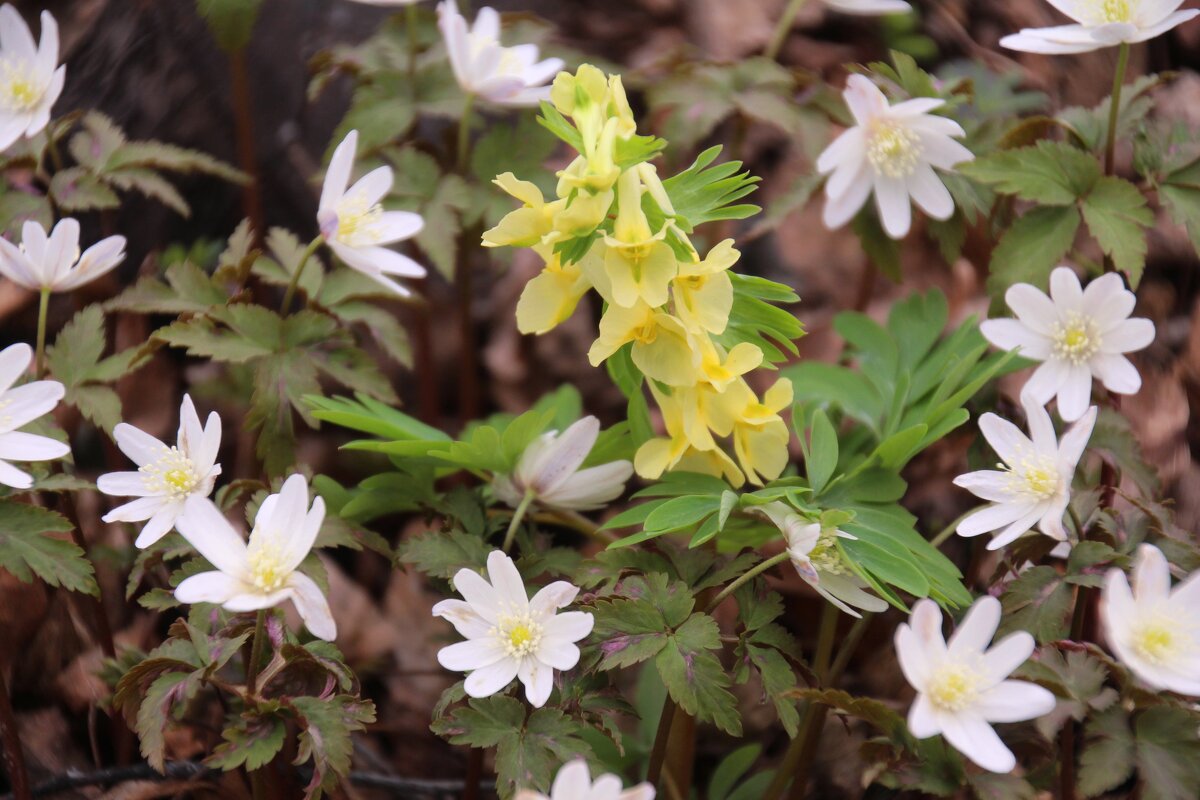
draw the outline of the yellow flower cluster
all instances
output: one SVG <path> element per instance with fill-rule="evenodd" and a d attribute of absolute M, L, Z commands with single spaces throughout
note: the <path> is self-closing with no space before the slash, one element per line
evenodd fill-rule
<path fill-rule="evenodd" d="M 574 75 L 560 72 L 554 83 L 550 102 L 575 125 L 583 148 L 569 166 L 558 174 L 557 198 L 548 202 L 537 187 L 506 172 L 494 182 L 524 204 L 483 235 L 484 246 L 530 246 L 546 262 L 543 271 L 526 285 L 517 307 L 517 325 L 523 333 L 544 334 L 569 317 L 587 290 L 596 289 L 607 305 L 588 357 L 596 367 L 629 344 L 633 363 L 644 373 L 664 418 L 667 435 L 647 441 L 636 454 L 635 467 L 641 476 L 653 479 L 674 468 L 723 476 L 736 487 L 747 481 L 760 485 L 779 476 L 787 463 L 789 432 L 779 413 L 792 402 L 792 385 L 782 378 L 760 399 L 742 377 L 762 364 L 763 354 L 758 346 L 744 341 L 727 350 L 712 338 L 726 331 L 735 293 L 728 272 L 740 257 L 731 240 L 722 241 L 701 258 L 680 226 L 668 191 L 649 162 L 618 166 L 619 146 L 636 135 L 636 126 L 619 76 L 609 76 L 586 64 Z M 580 238 L 591 242 L 585 254 L 572 264 L 561 259 L 563 244 Z M 719 445 L 718 438 L 731 440 L 736 461 Z"/>

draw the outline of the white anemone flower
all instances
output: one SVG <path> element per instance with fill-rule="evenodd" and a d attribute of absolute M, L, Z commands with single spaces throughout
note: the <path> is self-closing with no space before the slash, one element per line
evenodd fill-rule
<path fill-rule="evenodd" d="M 412 238 L 422 230 L 424 223 L 420 215 L 403 211 L 385 211 L 379 202 L 391 191 L 394 178 L 392 169 L 386 165 L 376 168 L 349 186 L 357 147 L 358 133 L 353 129 L 336 148 L 326 173 L 320 198 L 317 219 L 321 235 L 334 253 L 347 265 L 373 279 L 401 296 L 409 296 L 411 291 L 388 276 L 393 275 L 412 278 L 423 278 L 427 271 L 414 260 L 384 246 Z"/>
<path fill-rule="evenodd" d="M 104 238 L 81 253 L 79 245 L 80 225 L 74 218 L 64 218 L 53 227 L 49 235 L 39 223 L 31 220 L 24 223 L 22 229 L 22 240 L 19 247 L 0 236 L 0 274 L 29 290 L 59 292 L 70 291 L 91 282 L 114 269 L 125 259 L 126 238 L 118 235 Z"/>
<path fill-rule="evenodd" d="M 248 612 L 270 608 L 290 599 L 310 632 L 325 641 L 336 639 L 337 628 L 325 596 L 312 578 L 298 571 L 299 566 L 309 554 L 320 530 L 325 514 L 325 502 L 318 496 L 309 508 L 307 482 L 303 475 L 294 474 L 285 481 L 279 493 L 268 496 L 258 510 L 248 543 L 211 501 L 195 495 L 187 501 L 184 513 L 176 523 L 177 528 L 194 548 L 217 569 L 186 578 L 175 590 L 175 598 L 185 604 L 214 603 L 234 612 Z"/>
<path fill-rule="evenodd" d="M 981 333 L 997 348 L 1015 350 L 1023 357 L 1042 362 L 1022 390 L 1044 405 L 1057 396 L 1059 414 L 1068 423 L 1082 417 L 1090 402 L 1093 376 L 1116 394 L 1135 394 L 1141 387 L 1140 374 L 1124 354 L 1147 348 L 1155 337 L 1155 326 L 1149 319 L 1129 318 L 1137 297 L 1126 289 L 1121 276 L 1113 272 L 1093 280 L 1084 290 L 1072 269 L 1058 266 L 1050 275 L 1050 296 L 1031 285 L 1019 282 L 1008 289 L 1005 300 L 1017 319 L 993 319 L 981 323 Z"/>
<path fill-rule="evenodd" d="M 135 547 L 146 548 L 158 541 L 170 531 L 184 512 L 186 501 L 192 497 L 209 497 L 222 468 L 216 461 L 221 441 L 221 419 L 215 411 L 210 413 L 206 425 L 202 427 L 192 399 L 185 393 L 180 409 L 180 420 L 175 446 L 168 446 L 154 437 L 127 423 L 118 423 L 113 432 L 118 447 L 139 466 L 137 471 L 106 473 L 97 479 L 97 488 L 106 495 L 138 498 L 113 509 L 102 518 L 106 522 L 136 522 L 148 520 L 135 541 Z"/>
<path fill-rule="evenodd" d="M 825 187 L 824 223 L 830 230 L 843 226 L 855 216 L 873 192 L 882 225 L 891 238 L 901 239 L 911 230 L 911 200 L 933 219 L 944 220 L 954 215 L 954 199 L 934 169 L 949 170 L 975 156 L 954 138 L 966 135 L 959 124 L 947 118 L 927 113 L 945 104 L 941 99 L 918 98 L 891 105 L 878 87 L 864 75 L 850 75 L 843 96 L 857 124 L 836 138 L 817 159 L 818 172 L 830 175 Z"/>
<path fill-rule="evenodd" d="M 845 14 L 870 16 L 871 15 L 902 14 L 912 12 L 912 6 L 904 0 L 823 0 L 824 3 L 832 9 Z"/>
<path fill-rule="evenodd" d="M 1178 10 L 1184 0 L 1048 0 L 1054 7 L 1073 20 L 1074 24 L 1029 29 L 1001 38 L 1000 45 L 1013 50 L 1043 54 L 1072 54 L 1088 52 L 1124 43 L 1131 44 L 1152 39 L 1199 15 L 1200 9 Z"/>
<path fill-rule="evenodd" d="M 446 45 L 451 66 L 458 82 L 464 92 L 500 106 L 522 107 L 535 106 L 550 97 L 549 81 L 563 68 L 564 62 L 558 58 L 550 58 L 539 61 L 539 48 L 531 43 L 504 48 L 500 42 L 500 16 L 492 7 L 480 8 L 473 24 L 469 25 L 458 10 L 454 0 L 443 0 L 438 6 L 439 25 Z"/>
<path fill-rule="evenodd" d="M 840 530 L 823 530 L 820 523 L 808 521 L 785 503 L 776 501 L 753 508 L 754 511 L 768 518 L 784 535 L 790 560 L 800 576 L 823 597 L 842 611 L 855 617 L 862 617 L 855 608 L 878 614 L 888 608 L 888 602 L 863 590 L 869 585 L 847 565 L 837 548 L 836 538 L 857 539 L 852 535 Z"/>
<path fill-rule="evenodd" d="M 41 13 L 41 40 L 36 46 L 28 25 L 12 5 L 6 3 L 0 7 L 0 150 L 5 150 L 21 137 L 33 137 L 42 131 L 49 122 L 52 107 L 62 92 L 65 79 L 65 66 L 58 66 L 59 42 L 58 25 L 48 10 Z"/>
<path fill-rule="evenodd" d="M 898 626 L 895 635 L 895 648 L 904 677 L 918 693 L 908 715 L 908 729 L 920 740 L 940 733 L 948 743 L 980 767 L 1004 774 L 1016 767 L 1015 757 L 991 727 L 991 723 L 1027 721 L 1046 715 L 1057 705 L 1053 693 L 1030 682 L 1005 679 L 1028 659 L 1036 647 L 1033 637 L 1025 631 L 1016 632 L 989 647 L 1001 619 L 1001 604 L 996 598 L 986 595 L 975 602 L 947 644 L 942 632 L 942 614 L 935 602 L 926 598 L 916 602 L 909 623 Z"/>
<path fill-rule="evenodd" d="M 953 482 L 990 503 L 963 519 L 956 528 L 958 534 L 966 538 L 997 530 L 987 548 L 992 551 L 1006 546 L 1035 526 L 1042 533 L 1059 541 L 1067 541 L 1062 521 L 1070 499 L 1071 483 L 1078 463 L 1090 438 L 1097 417 L 1097 408 L 1092 407 L 1058 439 L 1049 415 L 1044 407 L 1025 395 L 1024 404 L 1030 433 L 1027 437 L 1017 426 L 993 413 L 984 414 L 979 421 L 979 427 L 988 443 L 1002 460 L 997 470 L 981 470 L 958 476 Z"/>
<path fill-rule="evenodd" d="M 1106 639 L 1120 661 L 1151 688 L 1200 697 L 1200 572 L 1194 573 L 1172 589 L 1168 562 L 1159 548 L 1144 544 L 1139 547 L 1133 574 L 1132 591 L 1124 573 L 1118 569 L 1109 570 L 1101 597 L 1100 612 Z"/>
<path fill-rule="evenodd" d="M 580 757 L 569 762 L 560 769 L 556 776 L 548 796 L 538 792 L 526 789 L 518 791 L 513 800 L 654 800 L 656 793 L 654 787 L 647 781 L 627 790 L 623 790 L 623 785 L 619 777 L 613 774 L 605 774 L 598 776 L 593 784 L 586 761 Z"/>
<path fill-rule="evenodd" d="M 524 686 L 527 700 L 535 707 L 543 706 L 551 694 L 555 670 L 569 670 L 578 663 L 580 652 L 576 644 L 593 630 L 593 614 L 582 612 L 555 613 L 575 600 L 579 588 L 565 581 L 554 582 L 539 590 L 532 599 L 528 598 L 523 581 L 512 559 L 497 549 L 487 559 L 488 580 L 471 569 L 462 569 L 454 576 L 453 585 L 465 600 L 445 599 L 432 608 L 433 615 L 447 619 L 466 640 L 440 649 L 438 662 L 447 670 L 469 672 L 463 687 L 469 696 L 479 698 L 490 696 L 504 689 L 516 677 Z"/>
<path fill-rule="evenodd" d="M 595 416 L 587 416 L 572 424 L 564 432 L 550 431 L 533 440 L 522 454 L 512 475 L 497 475 L 493 480 L 493 489 L 498 499 L 517 509 L 530 493 L 532 501 L 546 507 L 573 510 L 590 510 L 603 507 L 620 496 L 633 471 L 633 464 L 627 460 L 619 460 L 584 469 L 579 468 L 594 447 L 601 426 Z"/>
<path fill-rule="evenodd" d="M 69 445 L 48 437 L 16 430 L 52 411 L 65 394 L 63 383 L 50 380 L 34 381 L 14 388 L 14 384 L 27 370 L 33 358 L 33 350 L 23 342 L 9 346 L 0 352 L 0 484 L 19 489 L 27 489 L 33 486 L 32 476 L 7 462 L 12 461 L 40 461 L 60 458 L 70 454 Z"/>

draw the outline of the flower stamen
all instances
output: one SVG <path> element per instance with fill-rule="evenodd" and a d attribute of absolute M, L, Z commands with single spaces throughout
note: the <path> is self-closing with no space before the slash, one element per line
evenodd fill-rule
<path fill-rule="evenodd" d="M 199 482 L 200 478 L 191 459 L 176 447 L 164 447 L 158 459 L 139 468 L 139 472 L 143 473 L 143 482 L 147 490 L 155 494 L 165 495 L 180 501 L 190 494 Z"/>
<path fill-rule="evenodd" d="M 978 697 L 983 685 L 984 676 L 981 670 L 972 665 L 961 662 L 949 662 L 940 666 L 930 678 L 926 691 L 932 703 L 939 708 L 948 711 L 959 711 L 971 705 Z"/>
<path fill-rule="evenodd" d="M 518 658 L 534 655 L 538 650 L 543 634 L 543 626 L 534 620 L 531 614 L 525 612 L 520 614 L 502 615 L 499 619 L 499 625 L 492 630 L 493 634 L 499 638 L 507 656 Z"/>
<path fill-rule="evenodd" d="M 877 120 L 868 131 L 867 157 L 876 172 L 890 178 L 904 178 L 913 174 L 919 164 L 924 149 L 919 136 L 905 125 L 890 120 Z"/>
<path fill-rule="evenodd" d="M 1099 349 L 1102 343 L 1102 337 L 1094 319 L 1077 312 L 1067 312 L 1065 323 L 1056 323 L 1052 328 L 1053 351 L 1058 358 L 1075 365 L 1086 364 Z"/>

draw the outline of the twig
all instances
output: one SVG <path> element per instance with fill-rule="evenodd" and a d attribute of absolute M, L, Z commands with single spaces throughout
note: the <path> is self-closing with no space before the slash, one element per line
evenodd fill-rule
<path fill-rule="evenodd" d="M 668 695 L 663 708 L 650 757 L 646 780 L 652 785 L 657 786 L 661 776 L 670 735 L 670 730 L 676 713 L 677 707 Z"/>

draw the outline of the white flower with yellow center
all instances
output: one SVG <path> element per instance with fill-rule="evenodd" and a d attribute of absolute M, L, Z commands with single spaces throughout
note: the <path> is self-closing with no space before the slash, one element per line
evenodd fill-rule
<path fill-rule="evenodd" d="M 9 346 L 0 351 L 0 484 L 18 489 L 29 489 L 33 484 L 32 476 L 7 462 L 12 461 L 39 461 L 60 458 L 70 453 L 69 445 L 51 438 L 17 430 L 53 410 L 64 395 L 66 389 L 60 382 L 47 380 L 31 382 L 14 388 L 14 384 L 28 369 L 33 357 L 33 350 L 23 342 Z"/>
<path fill-rule="evenodd" d="M 81 253 L 79 245 L 80 227 L 75 219 L 63 218 L 56 224 L 48 235 L 44 228 L 36 221 L 26 221 L 22 228 L 22 240 L 19 247 L 0 237 L 0 274 L 29 290 L 60 292 L 73 290 L 94 280 L 111 271 L 124 260 L 126 239 L 120 235 L 104 238 Z"/>
<path fill-rule="evenodd" d="M 439 26 L 445 42 L 451 66 L 459 85 L 465 93 L 480 97 L 496 105 L 521 107 L 538 105 L 541 101 L 549 100 L 551 88 L 548 84 L 563 67 L 565 62 L 557 58 L 539 60 L 539 48 L 531 43 L 505 48 L 500 41 L 500 16 L 492 7 L 481 7 L 472 25 L 459 13 L 454 0 L 443 0 L 438 6 Z"/>
<path fill-rule="evenodd" d="M 486 697 L 501 691 L 516 677 L 524 685 L 527 700 L 535 707 L 543 706 L 552 692 L 555 670 L 569 670 L 578 663 L 580 653 L 576 643 L 591 632 L 594 622 L 592 614 L 584 612 L 555 613 L 575 600 L 579 588 L 565 581 L 552 582 L 529 599 L 522 579 L 512 559 L 497 549 L 487 559 L 488 580 L 471 569 L 462 569 L 454 576 L 453 585 L 465 600 L 444 599 L 433 607 L 433 614 L 447 619 L 468 640 L 442 648 L 438 654 L 439 663 L 448 670 L 470 672 L 463 687 L 470 697 Z"/>
<path fill-rule="evenodd" d="M 358 131 L 351 131 L 335 150 L 326 173 L 320 198 L 317 219 L 321 235 L 334 253 L 347 265 L 373 279 L 401 296 L 409 296 L 412 292 L 388 276 L 419 278 L 426 276 L 426 270 L 414 260 L 384 246 L 411 238 L 422 230 L 424 223 L 418 214 L 402 211 L 384 211 L 380 202 L 391 190 L 394 177 L 391 167 L 381 166 L 368 173 L 353 184 L 349 186 L 357 145 Z"/>
<path fill-rule="evenodd" d="M 1100 611 L 1106 639 L 1120 661 L 1151 688 L 1200 697 L 1200 572 L 1194 573 L 1172 589 L 1169 564 L 1160 550 L 1152 545 L 1141 545 L 1138 550 L 1132 588 L 1121 570 L 1112 568 L 1107 575 L 1101 598 Z"/>
<path fill-rule="evenodd" d="M 1154 340 L 1155 326 L 1149 319 L 1129 318 L 1137 297 L 1126 289 L 1121 276 L 1113 272 L 1093 280 L 1084 290 L 1073 270 L 1062 266 L 1051 272 L 1049 297 L 1032 285 L 1018 282 L 1006 292 L 1006 302 L 1017 318 L 987 320 L 981 324 L 981 333 L 998 348 L 1018 351 L 1020 356 L 1042 362 L 1021 391 L 1043 405 L 1057 396 L 1059 414 L 1068 423 L 1081 418 L 1090 403 L 1093 377 L 1099 379 L 1108 390 L 1118 394 L 1135 394 L 1141 387 L 1140 374 L 1124 354 L 1144 349 Z"/>
<path fill-rule="evenodd" d="M 203 428 L 192 400 L 185 394 L 181 406 L 176 446 L 168 446 L 154 437 L 127 423 L 118 423 L 113 432 L 118 447 L 140 467 L 137 471 L 106 473 L 97 479 L 97 488 L 107 495 L 138 498 L 113 509 L 102 518 L 106 522 L 136 522 L 148 520 L 135 541 L 137 548 L 146 548 L 159 540 L 175 526 L 190 496 L 208 497 L 222 469 L 216 462 L 221 440 L 221 420 L 216 412 L 211 412 Z"/>
<path fill-rule="evenodd" d="M 198 496 L 191 497 L 175 526 L 197 551 L 217 569 L 186 578 L 175 590 L 175 598 L 183 603 L 215 603 L 232 612 L 256 611 L 273 607 L 290 599 L 312 635 L 328 641 L 335 640 L 337 629 L 327 601 L 318 584 L 297 569 L 312 549 L 325 515 L 324 501 L 318 496 L 309 508 L 307 482 L 303 475 L 294 474 L 285 481 L 279 493 L 268 496 L 258 510 L 249 540 L 245 541 L 209 499 Z"/>
<path fill-rule="evenodd" d="M 532 494 L 532 501 L 544 507 L 575 510 L 588 510 L 601 508 L 620 496 L 633 471 L 633 464 L 627 460 L 619 460 L 583 469 L 579 469 L 595 445 L 601 426 L 595 416 L 587 416 L 575 422 L 562 432 L 550 431 L 533 440 L 525 449 L 511 475 L 497 475 L 493 480 L 493 490 L 498 498 L 513 508 L 519 507 L 527 494 Z"/>
<path fill-rule="evenodd" d="M 817 159 L 818 172 L 829 175 L 825 188 L 824 222 L 830 230 L 843 226 L 857 214 L 873 192 L 883 229 L 894 239 L 904 238 L 911 228 L 911 199 L 930 217 L 943 221 L 954 214 L 954 200 L 935 169 L 952 170 L 955 165 L 974 159 L 973 154 L 953 138 L 966 135 L 955 121 L 927 113 L 945 104 L 941 99 L 919 98 L 892 105 L 870 79 L 862 75 L 850 75 L 843 96 L 857 124 L 836 138 Z"/>
<path fill-rule="evenodd" d="M 1138 43 L 1154 38 L 1197 16 L 1200 9 L 1179 10 L 1184 0 L 1048 0 L 1054 7 L 1073 20 L 1074 24 L 1024 30 L 1001 39 L 1000 46 L 1019 51 L 1046 54 L 1072 54 L 1092 51 L 1124 43 Z"/>
<path fill-rule="evenodd" d="M 548 796 L 532 790 L 524 789 L 517 792 L 513 800 L 654 800 L 656 793 L 654 787 L 650 783 L 644 782 L 627 790 L 623 790 L 623 785 L 619 777 L 614 774 L 604 774 L 597 777 L 593 783 L 586 761 L 581 758 L 571 761 L 562 767 L 556 776 Z"/>
<path fill-rule="evenodd" d="M 991 727 L 991 723 L 1027 721 L 1052 712 L 1056 702 L 1053 693 L 1032 683 L 1005 679 L 1028 659 L 1036 647 L 1033 637 L 1025 631 L 1014 633 L 989 647 L 1001 619 L 1001 604 L 995 597 L 985 596 L 975 602 L 947 644 L 942 633 L 942 614 L 935 602 L 924 598 L 915 604 L 909 623 L 898 626 L 895 636 L 896 651 L 903 675 L 918 693 L 908 715 L 908 729 L 920 740 L 940 733 L 948 743 L 980 767 L 1004 774 L 1016 767 L 1015 757 Z"/>
<path fill-rule="evenodd" d="M 837 529 L 823 530 L 820 522 L 810 522 L 790 506 L 778 500 L 761 506 L 754 507 L 753 511 L 767 518 L 784 534 L 791 562 L 800 576 L 823 597 L 842 611 L 855 617 L 862 617 L 855 607 L 875 614 L 888 609 L 888 602 L 863 590 L 869 585 L 848 566 L 837 548 L 836 538 L 855 539 L 853 535 Z"/>
<path fill-rule="evenodd" d="M 1042 533 L 1062 542 L 1067 538 L 1062 522 L 1070 499 L 1071 482 L 1077 465 L 1089 440 L 1095 423 L 1097 411 L 1094 406 L 1058 440 L 1050 416 L 1043 406 L 1025 396 L 1024 403 L 1030 433 L 1028 437 L 1012 423 L 992 413 L 984 414 L 979 421 L 979 427 L 988 443 L 1002 460 L 998 470 L 981 470 L 958 476 L 953 483 L 991 503 L 961 520 L 956 533 L 968 537 L 997 530 L 988 547 L 991 551 L 1006 546 L 1035 526 Z"/>
<path fill-rule="evenodd" d="M 41 13 L 41 41 L 36 46 L 28 25 L 11 4 L 0 5 L 0 151 L 7 149 L 22 136 L 32 137 L 41 132 L 49 122 L 52 107 L 62 92 L 65 79 L 65 66 L 58 66 L 59 37 L 56 21 L 47 10 Z"/>

